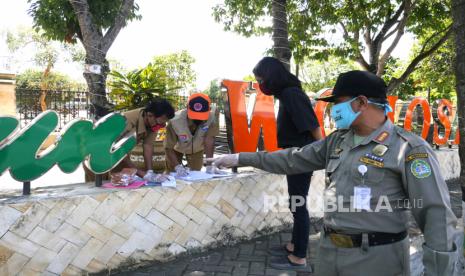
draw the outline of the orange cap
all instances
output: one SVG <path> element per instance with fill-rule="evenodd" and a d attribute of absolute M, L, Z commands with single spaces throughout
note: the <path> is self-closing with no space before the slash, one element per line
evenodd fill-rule
<path fill-rule="evenodd" d="M 203 93 L 194 93 L 189 97 L 188 101 L 187 114 L 189 119 L 198 120 L 204 120 L 204 121 L 208 120 L 209 116 L 211 100 L 210 100 L 209 96 Z"/>

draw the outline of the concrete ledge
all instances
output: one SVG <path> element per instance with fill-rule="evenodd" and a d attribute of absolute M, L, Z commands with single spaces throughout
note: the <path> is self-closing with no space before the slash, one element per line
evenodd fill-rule
<path fill-rule="evenodd" d="M 154 260 L 165 261 L 180 253 L 216 245 L 228 244 L 238 239 L 250 239 L 264 231 L 268 233 L 276 230 L 290 222 L 292 216 L 287 212 L 279 213 L 263 210 L 265 195 L 286 194 L 286 185 L 284 176 L 261 173 L 239 175 L 229 179 L 214 180 L 190 185 L 179 180 L 177 189 L 157 187 L 142 188 L 134 190 L 105 189 L 84 185 L 65 186 L 49 189 L 38 189 L 32 197 L 3 198 L 0 208 L 1 223 L 0 228 L 0 275 L 50 273 L 55 274 L 78 275 L 112 269 L 143 261 Z"/>

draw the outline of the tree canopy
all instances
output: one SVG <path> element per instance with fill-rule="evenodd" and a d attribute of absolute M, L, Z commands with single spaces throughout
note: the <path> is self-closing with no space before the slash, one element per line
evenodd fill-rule
<path fill-rule="evenodd" d="M 28 69 L 23 72 L 17 75 L 16 76 L 16 87 L 22 89 L 33 89 L 40 90 L 44 81 L 45 83 L 46 81 L 48 89 L 55 90 L 60 90 L 64 89 L 69 90 L 85 90 L 85 84 L 77 82 L 73 80 L 68 76 L 64 74 L 57 72 L 51 72 L 48 76 L 44 77 L 42 71 L 32 69 Z"/>
<path fill-rule="evenodd" d="M 434 0 L 325 0 L 318 1 L 301 0 L 287 0 L 287 6 L 290 47 L 295 61 L 299 64 L 306 58 L 312 59 L 325 60 L 332 56 L 339 57 L 356 61 L 365 69 L 381 76 L 385 73 L 386 66 L 393 52 L 406 32 L 410 33 L 417 37 L 425 37 L 418 53 L 400 76 L 389 79 L 389 90 L 394 91 L 413 72 L 421 61 L 436 51 L 448 38 L 451 34 L 452 30 L 451 26 L 450 1 Z M 270 34 L 271 30 L 269 19 L 272 0 L 225 0 L 225 2 L 214 7 L 213 13 L 216 20 L 224 25 L 225 30 L 234 31 L 246 36 Z"/>
<path fill-rule="evenodd" d="M 301 72 L 299 76 L 303 87 L 306 92 L 317 92 L 324 88 L 329 88 L 333 87 L 339 74 L 351 70 L 360 69 L 355 62 L 343 60 L 335 57 L 331 57 L 324 61 L 312 61 L 306 60 L 301 68 Z"/>
<path fill-rule="evenodd" d="M 27 0 L 30 5 L 29 14 L 34 18 L 34 27 L 38 30 L 44 30 L 44 36 L 49 39 L 71 43 L 75 43 L 78 39 L 82 41 L 83 37 L 82 31 L 79 25 L 78 17 L 75 12 L 69 0 Z M 88 1 L 89 10 L 92 15 L 93 24 L 103 33 L 113 26 L 115 19 L 119 13 L 123 0 L 101 0 L 97 1 Z M 138 13 L 139 5 L 135 4 L 129 11 L 127 21 L 141 18 Z M 123 27 L 127 24 L 125 20 Z"/>
<path fill-rule="evenodd" d="M 35 28 L 40 29 L 44 31 L 44 36 L 53 40 L 64 41 L 70 43 L 75 43 L 78 39 L 82 44 L 86 53 L 85 58 L 86 68 L 83 75 L 87 82 L 91 98 L 91 110 L 97 119 L 109 113 L 113 107 L 108 101 L 106 94 L 106 78 L 109 71 L 109 66 L 106 57 L 107 53 L 120 31 L 129 21 L 141 18 L 137 13 L 139 6 L 132 0 L 103 0 L 95 1 L 81 0 L 77 1 L 73 0 L 28 0 L 30 7 L 29 12 L 33 19 Z"/>

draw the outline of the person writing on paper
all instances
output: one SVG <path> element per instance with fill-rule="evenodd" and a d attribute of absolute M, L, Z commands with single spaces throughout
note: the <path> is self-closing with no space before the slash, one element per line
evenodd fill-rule
<path fill-rule="evenodd" d="M 300 148 L 291 148 L 273 152 L 242 153 L 224 156 L 211 161 L 218 166 L 251 166 L 279 174 L 296 174 L 325 169 L 326 177 L 324 225 L 320 237 L 320 245 L 317 275 L 333 276 L 340 275 L 410 275 L 410 263 L 407 208 L 411 212 L 424 236 L 423 253 L 424 275 L 455 275 L 459 249 L 455 243 L 457 219 L 451 209 L 448 187 L 441 173 L 437 157 L 428 143 L 414 134 L 394 125 L 386 116 L 392 110 L 387 101 L 387 86 L 383 80 L 374 74 L 364 71 L 350 71 L 339 75 L 331 95 L 317 99 L 333 103 L 331 115 L 338 129 L 324 139 Z"/>
<path fill-rule="evenodd" d="M 143 177 L 147 180 L 153 179 L 156 175 L 153 171 L 152 157 L 154 152 L 153 148 L 158 131 L 162 128 L 166 126 L 166 122 L 174 117 L 175 113 L 174 107 L 165 99 L 154 98 L 148 102 L 145 107 L 135 109 L 122 113 L 126 120 L 126 128 L 120 136 L 121 137 L 125 136 L 131 133 L 135 133 L 138 144 L 142 143 L 143 147 L 143 155 L 145 166 L 145 170 L 137 169 L 136 175 Z M 115 172 L 121 171 L 124 168 L 136 168 L 136 166 L 127 155 L 116 167 L 110 171 Z M 95 180 L 94 174 L 85 166 L 85 176 L 86 182 L 93 181 Z"/>
<path fill-rule="evenodd" d="M 188 175 L 190 169 L 195 170 L 200 170 L 203 166 L 203 161 L 204 152 L 207 158 L 213 157 L 215 140 L 215 136 L 219 134 L 218 112 L 215 107 L 211 107 L 211 101 L 207 94 L 200 93 L 195 93 L 189 97 L 186 109 L 181 110 L 177 112 L 173 119 L 170 120 L 166 128 L 166 137 L 164 143 L 166 158 L 166 172 L 175 172 L 179 176 L 184 176 Z M 219 170 L 211 165 L 207 165 L 207 173 L 217 173 Z M 185 155 L 187 162 L 187 166 L 183 166 L 182 160 Z"/>

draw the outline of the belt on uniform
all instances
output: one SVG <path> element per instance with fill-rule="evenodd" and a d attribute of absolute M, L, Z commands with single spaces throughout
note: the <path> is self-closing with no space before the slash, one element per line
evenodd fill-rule
<path fill-rule="evenodd" d="M 349 234 L 341 233 L 324 225 L 325 235 L 329 236 L 333 244 L 338 247 L 348 248 L 361 247 L 362 243 L 362 234 Z M 368 245 L 373 246 L 389 244 L 397 242 L 403 240 L 408 235 L 406 230 L 402 232 L 398 233 L 370 232 L 366 233 L 368 237 Z"/>

